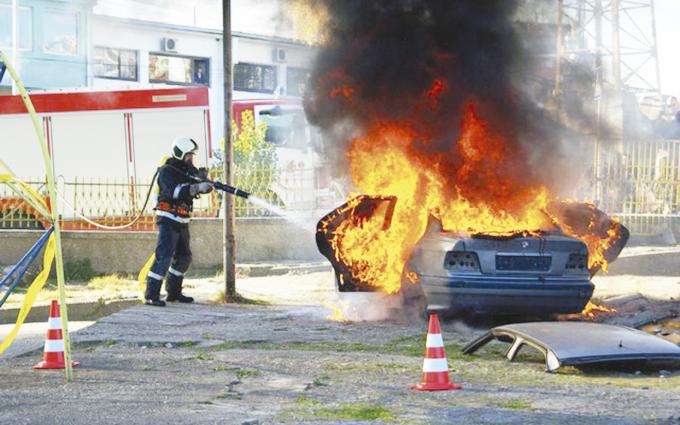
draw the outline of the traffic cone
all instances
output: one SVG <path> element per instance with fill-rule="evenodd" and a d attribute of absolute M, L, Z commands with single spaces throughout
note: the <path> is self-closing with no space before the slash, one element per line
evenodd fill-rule
<path fill-rule="evenodd" d="M 51 305 L 49 314 L 47 336 L 44 347 L 44 360 L 32 367 L 35 369 L 65 369 L 64 344 L 61 325 L 60 308 L 57 300 L 53 300 Z M 72 367 L 78 366 L 80 362 L 72 361 Z"/>
<path fill-rule="evenodd" d="M 456 390 L 462 387 L 450 382 L 447 361 L 438 317 L 436 313 L 431 313 L 429 319 L 429 324 L 427 337 L 425 358 L 423 364 L 422 382 L 419 384 L 412 384 L 411 388 L 415 390 L 422 391 Z"/>

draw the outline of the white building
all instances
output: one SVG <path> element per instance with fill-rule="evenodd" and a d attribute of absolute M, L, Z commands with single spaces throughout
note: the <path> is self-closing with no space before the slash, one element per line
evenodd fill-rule
<path fill-rule="evenodd" d="M 220 140 L 224 129 L 222 49 L 222 21 L 221 0 L 18 0 L 18 48 L 15 64 L 25 85 L 32 91 L 111 90 L 125 88 L 148 88 L 162 86 L 205 85 L 209 87 L 213 139 Z M 234 82 L 234 99 L 300 98 L 314 50 L 294 40 L 293 33 L 280 14 L 284 0 L 234 0 L 232 7 Z M 12 0 L 0 0 L 0 48 L 10 54 L 12 46 Z M 0 83 L 0 94 L 10 94 L 10 80 L 7 75 Z"/>
<path fill-rule="evenodd" d="M 209 89 L 213 140 L 221 140 L 224 128 L 222 45 L 222 30 L 195 27 L 94 14 L 91 19 L 89 47 L 91 54 L 90 66 L 88 70 L 88 86 L 96 90 L 149 87 L 172 85 L 207 85 Z M 233 95 L 235 100 L 250 99 L 300 98 L 306 82 L 312 57 L 314 53 L 310 47 L 291 39 L 275 36 L 233 32 L 232 46 L 234 90 Z"/>

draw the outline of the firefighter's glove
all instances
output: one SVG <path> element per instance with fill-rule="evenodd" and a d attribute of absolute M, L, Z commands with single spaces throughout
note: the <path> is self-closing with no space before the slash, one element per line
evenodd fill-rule
<path fill-rule="evenodd" d="M 199 183 L 193 184 L 190 187 L 190 193 L 192 197 L 197 195 L 200 194 L 205 194 L 211 192 L 213 188 L 211 183 L 209 182 L 203 182 Z"/>
<path fill-rule="evenodd" d="M 208 169 L 204 167 L 198 168 L 197 175 L 200 179 L 205 180 L 208 178 Z"/>

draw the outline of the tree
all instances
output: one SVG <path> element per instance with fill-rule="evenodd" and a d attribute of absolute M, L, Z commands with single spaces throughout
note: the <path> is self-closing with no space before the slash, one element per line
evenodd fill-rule
<path fill-rule="evenodd" d="M 271 201 L 274 195 L 271 189 L 277 173 L 277 159 L 275 146 L 268 142 L 265 137 L 267 129 L 266 123 L 255 123 L 254 115 L 252 111 L 247 110 L 242 112 L 240 129 L 235 121 L 232 121 L 232 140 L 234 167 L 234 185 L 257 196 Z M 256 215 L 258 211 L 249 206 L 242 198 L 236 198 L 235 209 L 237 215 Z M 212 169 L 217 175 L 221 175 L 223 154 L 225 147 L 224 138 L 221 142 L 221 149 L 215 153 L 215 162 Z"/>

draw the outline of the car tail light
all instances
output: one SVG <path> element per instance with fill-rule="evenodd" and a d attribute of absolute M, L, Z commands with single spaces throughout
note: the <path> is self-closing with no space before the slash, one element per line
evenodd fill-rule
<path fill-rule="evenodd" d="M 570 254 L 567 263 L 565 267 L 566 271 L 571 271 L 582 272 L 587 271 L 588 263 L 588 254 Z"/>
<path fill-rule="evenodd" d="M 450 251 L 446 253 L 445 262 L 445 268 L 448 270 L 458 272 L 476 272 L 480 271 L 479 261 L 476 253 L 472 252 L 458 251 Z"/>

